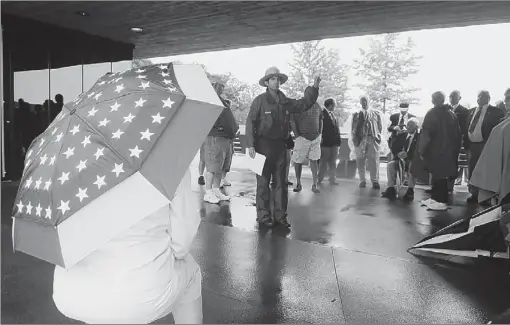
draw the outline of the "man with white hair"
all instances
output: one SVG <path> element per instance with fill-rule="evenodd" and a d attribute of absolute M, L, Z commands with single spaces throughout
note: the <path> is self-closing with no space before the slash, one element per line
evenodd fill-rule
<path fill-rule="evenodd" d="M 407 126 L 406 124 L 407 131 L 398 132 L 393 139 L 391 149 L 393 160 L 387 164 L 387 170 L 388 186 L 385 192 L 382 193 L 382 196 L 391 200 L 395 199 L 397 195 L 396 189 L 395 189 L 399 164 L 399 160 L 402 159 L 405 161 L 405 167 L 404 169 L 407 174 L 408 188 L 402 200 L 409 201 L 414 200 L 414 195 L 415 179 L 412 172 L 413 161 L 419 157 L 416 151 L 420 135 L 418 130 L 419 126 L 418 120 L 413 117 L 408 119 Z"/>
<path fill-rule="evenodd" d="M 489 91 L 483 90 L 478 93 L 478 97 L 477 101 L 478 107 L 471 110 L 470 114 L 468 117 L 468 130 L 466 135 L 464 135 L 464 146 L 467 151 L 468 169 L 468 177 L 470 179 L 486 143 L 494 127 L 499 124 L 504 115 L 502 110 L 489 104 L 491 99 Z M 471 194 L 467 201 L 470 203 L 478 203 L 478 190 L 476 187 L 469 185 L 469 190 Z"/>
<path fill-rule="evenodd" d="M 360 101 L 362 109 L 353 115 L 351 132 L 352 139 L 355 149 L 358 172 L 360 179 L 360 188 L 366 188 L 366 170 L 368 167 L 373 189 L 380 189 L 379 178 L 380 148 L 382 137 L 382 117 L 378 110 L 369 109 L 368 96 L 361 96 Z"/>
<path fill-rule="evenodd" d="M 448 178 L 456 177 L 458 169 L 458 158 L 461 142 L 461 132 L 457 117 L 445 103 L 445 94 L 439 91 L 432 94 L 432 102 L 434 107 L 428 111 L 424 119 L 418 145 L 418 152 L 423 159 L 432 176 L 432 198 L 422 201 L 422 205 L 426 205 L 429 210 L 443 211 L 448 209 Z"/>
<path fill-rule="evenodd" d="M 450 108 L 456 115 L 460 126 L 461 132 L 463 139 L 467 135 L 469 110 L 467 108 L 460 104 L 460 100 L 462 99 L 460 91 L 455 90 L 451 92 L 449 98 L 450 104 Z M 463 168 L 459 168 L 456 182 L 450 182 L 449 186 L 449 190 L 453 192 L 453 185 L 461 185 L 462 183 L 463 174 L 465 174 L 467 179 L 467 171 Z M 464 151 L 465 154 L 465 148 L 461 145 L 461 153 Z"/>

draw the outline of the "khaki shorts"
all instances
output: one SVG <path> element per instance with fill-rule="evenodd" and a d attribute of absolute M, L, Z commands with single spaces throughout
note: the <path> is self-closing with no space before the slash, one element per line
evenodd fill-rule
<path fill-rule="evenodd" d="M 318 136 L 315 140 L 311 141 L 303 137 L 296 138 L 295 143 L 293 150 L 292 157 L 292 162 L 295 163 L 302 164 L 308 159 L 315 161 L 319 160 L 321 156 L 321 136 Z"/>
<path fill-rule="evenodd" d="M 226 138 L 218 137 L 214 137 L 208 136 L 204 144 L 205 164 L 207 172 L 216 173 L 220 173 L 224 171 L 230 167 L 230 140 Z"/>

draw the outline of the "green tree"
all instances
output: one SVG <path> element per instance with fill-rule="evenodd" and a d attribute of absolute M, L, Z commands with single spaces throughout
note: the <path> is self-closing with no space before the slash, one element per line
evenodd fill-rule
<path fill-rule="evenodd" d="M 355 61 L 356 75 L 364 79 L 363 83 L 357 85 L 370 98 L 374 108 L 381 110 L 384 114 L 388 110 L 391 104 L 397 104 L 402 101 L 406 101 L 412 104 L 420 103 L 414 93 L 420 89 L 408 86 L 408 78 L 419 71 L 419 60 L 423 57 L 415 55 L 413 50 L 415 45 L 411 37 L 403 41 L 398 33 L 379 35 L 372 37 L 367 51 L 360 48 L 360 58 Z"/>
<path fill-rule="evenodd" d="M 343 124 L 349 115 L 346 110 L 348 99 L 347 93 L 348 89 L 348 79 L 347 74 L 349 66 L 340 62 L 340 55 L 338 51 L 334 49 L 328 49 L 319 41 L 307 41 L 291 45 L 293 53 L 293 59 L 290 64 L 291 68 L 288 82 L 282 86 L 282 90 L 291 98 L 301 98 L 306 87 L 312 84 L 315 77 L 321 75 L 321 88 L 318 103 L 322 106 L 325 99 L 330 98 L 334 98 L 337 103 L 337 108 L 334 113 L 339 119 L 340 124 Z"/>
<path fill-rule="evenodd" d="M 238 123 L 241 124 L 245 124 L 252 101 L 260 92 L 260 86 L 256 85 L 251 85 L 239 80 L 230 73 L 228 74 L 211 74 L 206 72 L 209 77 L 215 77 L 221 79 L 225 84 L 224 95 L 231 103 L 231 108 Z"/>

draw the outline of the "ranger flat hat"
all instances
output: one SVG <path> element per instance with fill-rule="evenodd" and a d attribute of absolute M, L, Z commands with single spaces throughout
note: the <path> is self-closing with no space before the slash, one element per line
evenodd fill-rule
<path fill-rule="evenodd" d="M 272 77 L 277 76 L 280 80 L 280 84 L 284 84 L 288 79 L 288 76 L 280 72 L 280 70 L 276 67 L 271 67 L 266 70 L 265 75 L 265 76 L 260 79 L 259 83 L 262 87 L 266 87 L 265 82 L 272 78 Z"/>

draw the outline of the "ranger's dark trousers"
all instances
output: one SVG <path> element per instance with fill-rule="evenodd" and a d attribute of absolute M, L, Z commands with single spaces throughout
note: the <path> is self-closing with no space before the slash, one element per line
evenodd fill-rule
<path fill-rule="evenodd" d="M 262 139 L 258 138 L 255 148 L 258 153 L 266 156 L 266 161 L 262 172 L 262 176 L 257 175 L 257 187 L 256 200 L 257 218 L 259 222 L 273 219 L 277 222 L 286 220 L 288 201 L 288 188 L 286 170 L 288 162 L 288 158 L 287 149 L 284 141 Z M 271 179 L 273 184 L 270 189 Z"/>

